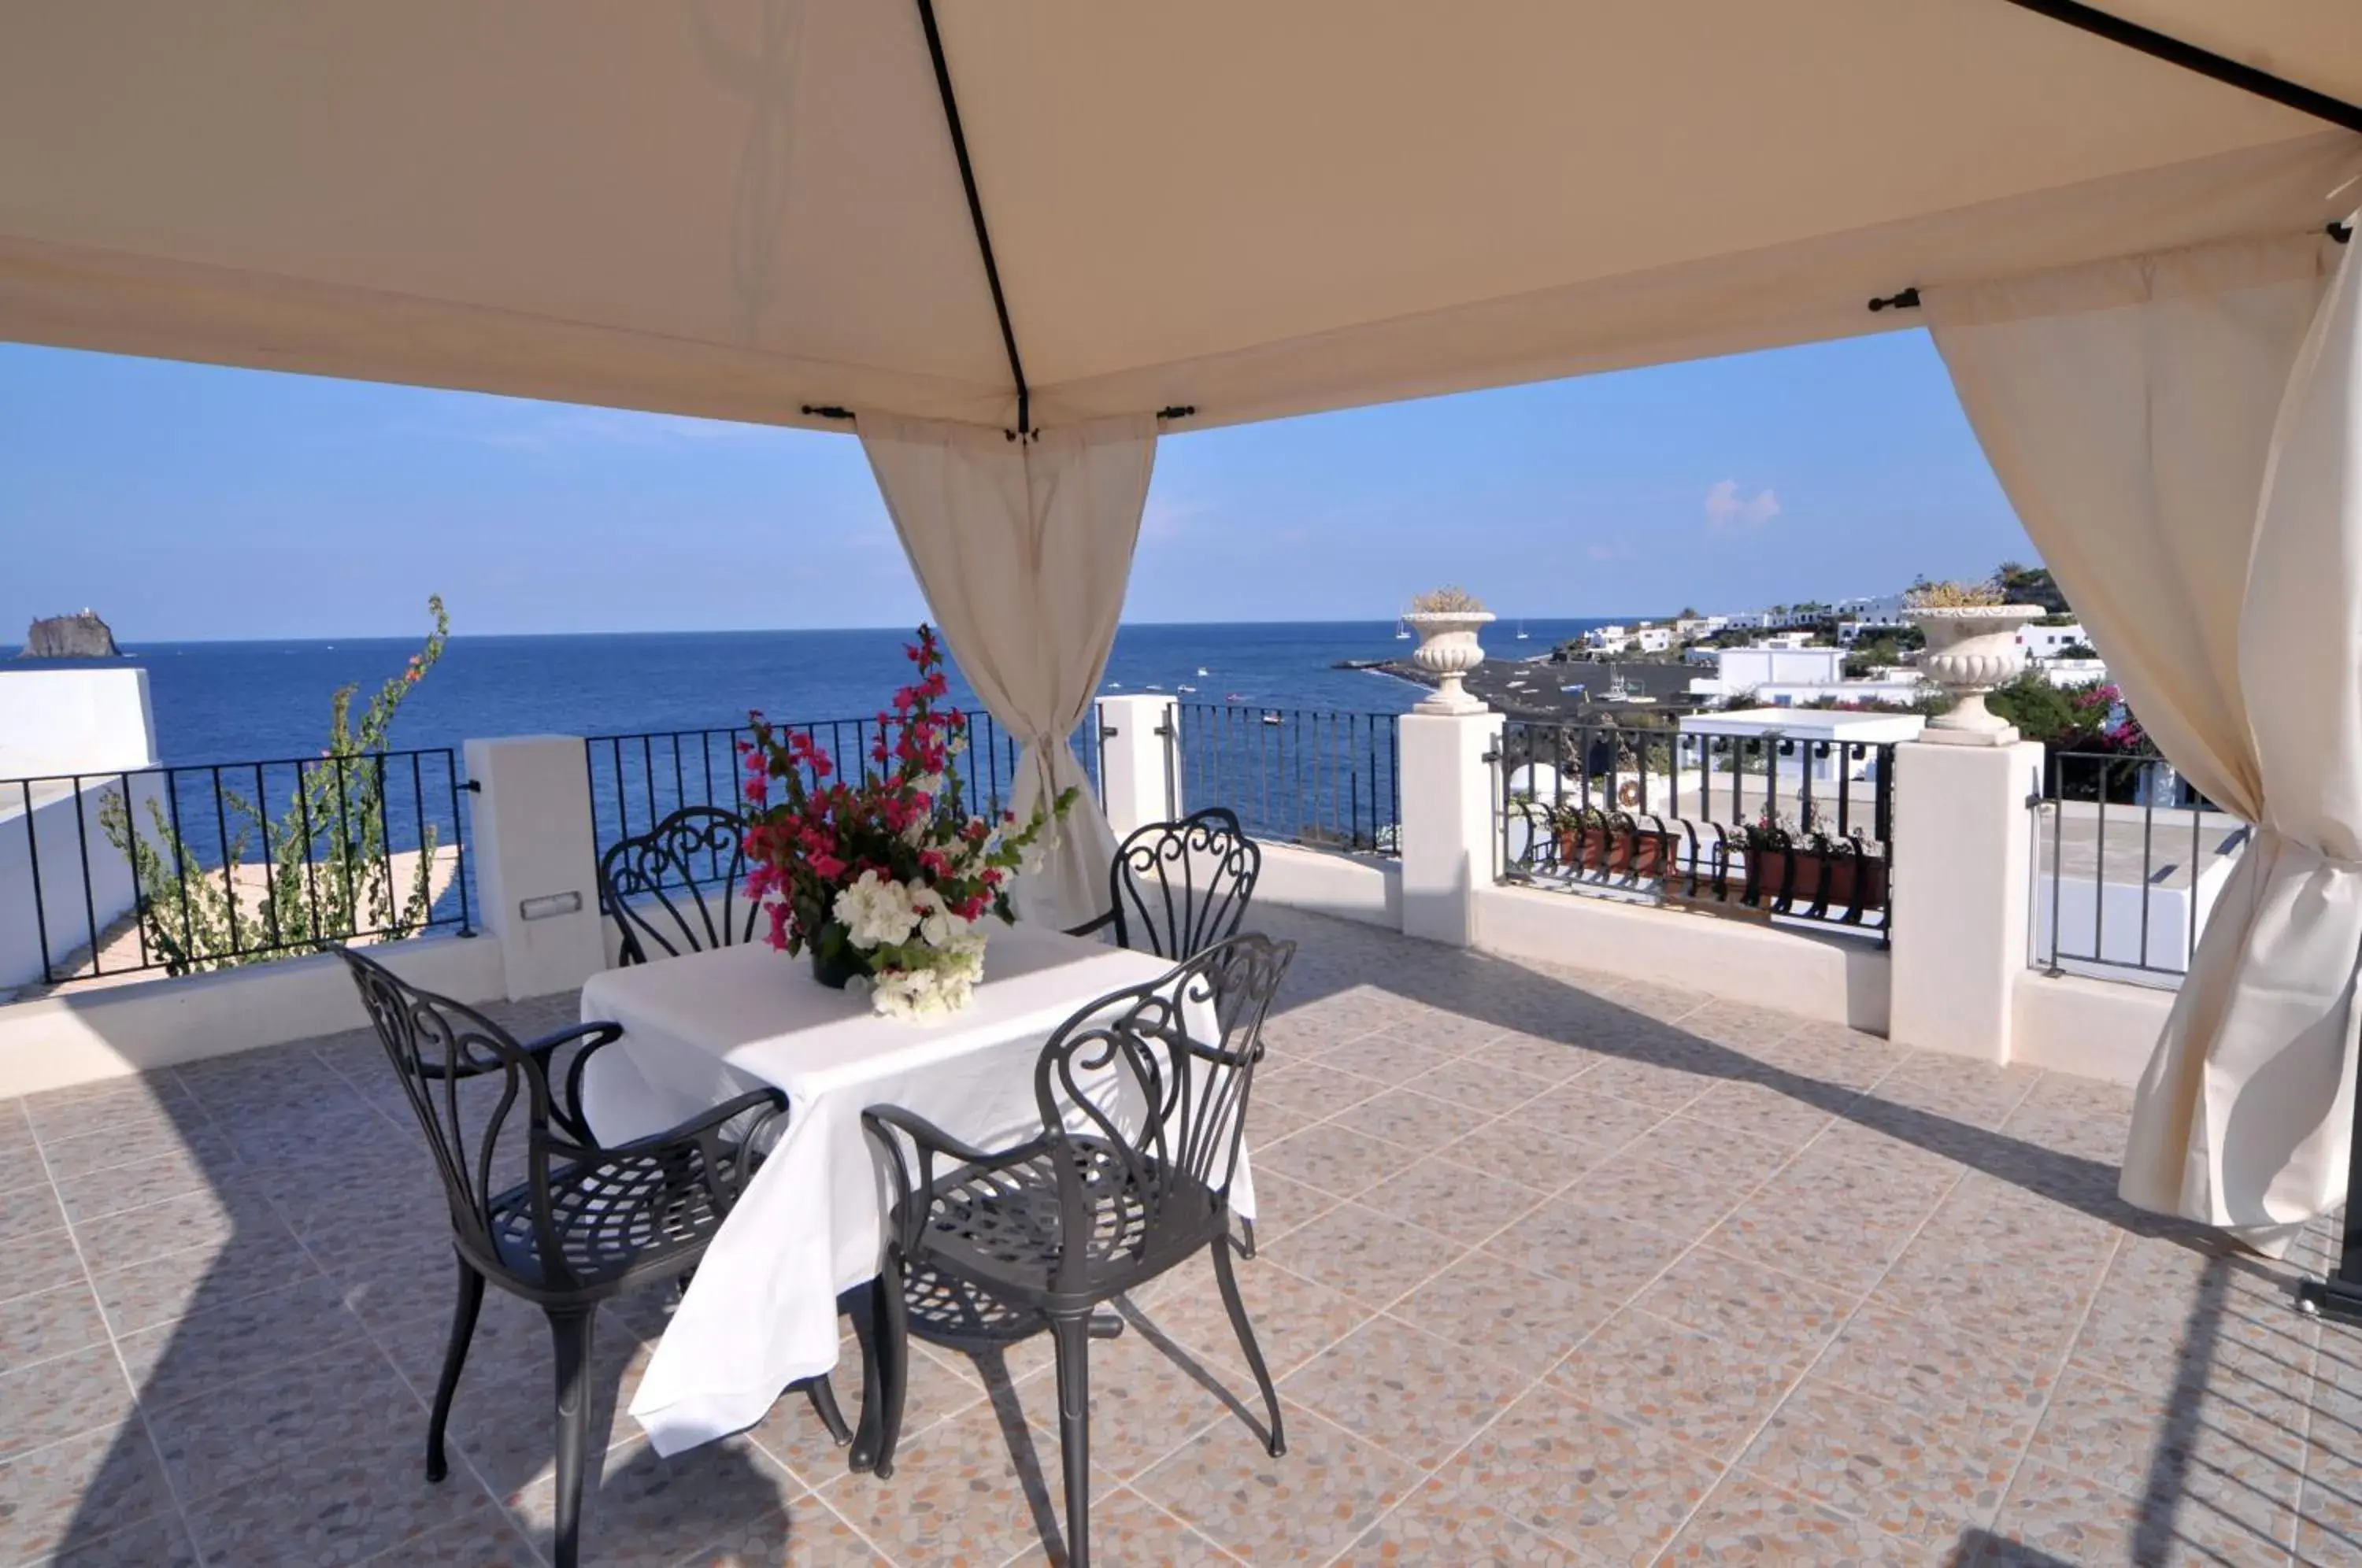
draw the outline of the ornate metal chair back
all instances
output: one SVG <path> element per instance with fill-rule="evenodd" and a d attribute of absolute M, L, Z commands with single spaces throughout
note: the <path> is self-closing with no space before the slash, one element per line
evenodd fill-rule
<path fill-rule="evenodd" d="M 1260 872 L 1261 850 L 1245 834 L 1234 812 L 1210 806 L 1176 822 L 1145 824 L 1124 839 L 1109 872 L 1116 937 L 1120 944 L 1182 961 L 1238 933 Z"/>
<path fill-rule="evenodd" d="M 623 963 L 633 964 L 751 941 L 761 907 L 742 894 L 747 866 L 744 847 L 745 821 L 730 812 L 709 806 L 688 806 L 672 812 L 646 833 L 619 841 L 602 856 L 599 868 L 602 898 L 623 931 Z"/>
<path fill-rule="evenodd" d="M 1219 1220 L 1237 1164 L 1253 1073 L 1263 1055 L 1262 1025 L 1295 952 L 1295 944 L 1251 933 L 1217 943 L 1159 979 L 1103 997 L 1066 1021 L 1043 1047 L 1035 1070 L 1037 1107 L 1054 1146 L 1062 1243 L 1053 1287 L 1067 1294 L 1098 1294 L 1120 1283 L 1170 1241 L 1188 1250 L 1205 1244 L 1207 1223 Z M 1166 1226 L 1188 1227 L 1187 1235 L 1159 1235 Z"/>
<path fill-rule="evenodd" d="M 349 949 L 337 950 L 350 968 L 371 1021 L 424 1134 L 444 1188 L 458 1242 L 480 1270 L 507 1275 L 491 1231 L 491 1199 L 522 1181 L 533 1183 L 539 1255 L 549 1263 L 549 1283 L 571 1284 L 550 1216 L 548 1177 L 552 1161 L 580 1157 L 595 1142 L 553 1098 L 545 1065 L 504 1029 L 463 1004 L 412 986 L 378 963 Z"/>

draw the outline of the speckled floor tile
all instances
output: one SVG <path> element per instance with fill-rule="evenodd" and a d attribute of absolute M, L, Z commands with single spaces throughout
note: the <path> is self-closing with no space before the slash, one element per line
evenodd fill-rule
<path fill-rule="evenodd" d="M 2279 1563 L 2290 1561 L 2285 1548 L 2217 1515 L 2177 1506 L 2147 1508 L 2122 1492 L 2030 1460 L 2020 1470 L 1992 1528 L 1996 1538 L 2039 1551 L 2039 1559 L 1989 1548 L 1984 1561 L 2014 1568 L 2057 1563 Z"/>
<path fill-rule="evenodd" d="M 1055 1445 L 1037 1436 L 1020 1416 L 981 1404 L 933 1427 L 900 1446 L 894 1477 L 883 1482 L 871 1475 L 845 1475 L 821 1489 L 822 1500 L 898 1563 L 933 1563 L 976 1568 L 999 1563 L 1043 1534 L 1041 1525 L 1057 1506 L 1052 1481 L 1059 1464 Z M 1232 1433 L 1217 1427 L 1209 1431 L 1220 1446 L 1261 1453 L 1252 1442 L 1230 1442 Z"/>
<path fill-rule="evenodd" d="M 1543 1201 L 1534 1190 L 1431 1156 L 1393 1174 L 1359 1196 L 1362 1205 L 1448 1236 L 1467 1238 L 1486 1236 Z"/>
<path fill-rule="evenodd" d="M 1525 1267 L 1576 1284 L 1604 1297 L 1621 1302 L 1654 1278 L 1690 1245 L 1685 1238 L 1569 1203 L 1554 1201 L 1539 1208 L 1519 1223 L 1485 1243 L 1485 1251 Z"/>
<path fill-rule="evenodd" d="M 2032 1435 L 2058 1376 L 2056 1354 L 2026 1354 L 1926 1319 L 1866 1308 L 1851 1318 L 1814 1367 L 1816 1378 L 1886 1399 L 1926 1419 L 1968 1423 L 2019 1445 Z"/>
<path fill-rule="evenodd" d="M 1724 1336 L 1703 1333 L 1628 1308 L 1606 1323 L 1551 1372 L 1551 1384 L 1588 1406 L 1649 1426 L 1705 1454 L 1726 1462 L 1735 1458 L 1803 1374 L 1809 1358 L 1802 1351 L 1751 1351 Z"/>
<path fill-rule="evenodd" d="M 9 1303 L 0 1313 L 0 1375 L 105 1341 L 105 1324 L 89 1285 L 78 1281 Z"/>
<path fill-rule="evenodd" d="M 194 1502 L 287 1467 L 337 1462 L 397 1470 L 396 1459 L 416 1460 L 423 1452 L 426 1409 L 381 1357 L 330 1355 L 271 1368 L 212 1397 L 148 1408 L 148 1424 L 179 1496 Z M 226 1403 L 241 1414 L 235 1423 L 220 1419 Z"/>
<path fill-rule="evenodd" d="M 1376 1313 L 1377 1304 L 1338 1291 L 1284 1268 L 1267 1258 L 1237 1266 L 1241 1295 L 1260 1349 L 1274 1378 L 1282 1377 L 1347 1335 Z M 1210 1267 L 1198 1260 L 1168 1275 L 1168 1283 L 1140 1309 L 1157 1331 L 1191 1349 L 1204 1364 L 1229 1369 L 1232 1393 L 1253 1408 L 1256 1398 L 1234 1331 L 1230 1322 Z"/>
<path fill-rule="evenodd" d="M 1282 1238 L 1264 1250 L 1264 1255 L 1282 1267 L 1380 1306 L 1414 1288 L 1447 1266 L 1468 1249 L 1462 1243 L 1356 1204 L 1344 1204 Z"/>
<path fill-rule="evenodd" d="M 1610 1297 L 1569 1281 L 1520 1267 L 1488 1253 L 1477 1253 L 1462 1259 L 1393 1309 L 1391 1315 L 1532 1377 L 1544 1374 L 1612 1315 L 1617 1304 Z"/>
<path fill-rule="evenodd" d="M 285 1364 L 292 1355 L 330 1353 L 345 1350 L 373 1356 L 357 1319 L 345 1309 L 333 1286 L 324 1279 L 311 1279 L 268 1293 L 209 1307 L 163 1326 L 117 1337 L 118 1349 L 144 1402 L 165 1405 L 212 1393 Z"/>
<path fill-rule="evenodd" d="M 1277 1460 L 1220 1425 L 1198 1435 L 1188 1445 L 1139 1479 L 1135 1488 L 1242 1559 L 1254 1563 L 1325 1563 L 1332 1561 L 1418 1483 L 1418 1472 L 1298 1405 L 1286 1409 L 1288 1453 Z"/>
<path fill-rule="evenodd" d="M 1277 1069 L 1258 1072 L 1253 1083 L 1250 1117 L 1258 1127 L 1266 1110 L 1289 1110 L 1323 1119 L 1387 1090 L 1387 1084 L 1313 1062 L 1290 1064 Z"/>
<path fill-rule="evenodd" d="M 1595 1072 L 1585 1074 L 1510 1111 L 1507 1119 L 1562 1141 L 1583 1154 L 1587 1163 L 1604 1159 L 1659 1124 L 1671 1110 L 1620 1098 L 1593 1086 Z"/>
<path fill-rule="evenodd" d="M 1788 1564 L 1823 1568 L 1929 1568 L 1953 1562 L 1952 1543 L 1917 1542 L 1893 1536 L 1871 1524 L 1766 1485 L 1752 1477 L 1735 1474 L 1716 1487 L 1658 1560 L 1661 1563 Z"/>
<path fill-rule="evenodd" d="M 1808 1148 L 1774 1174 L 1720 1222 L 1707 1241 L 1715 1249 L 1859 1294 L 1873 1286 L 1942 1200 L 1951 1176 L 1893 1172 Z"/>
<path fill-rule="evenodd" d="M 1453 1069 L 1437 1075 L 1455 1077 L 1461 1083 L 1473 1083 L 1493 1074 L 1516 1074 L 1504 1089 L 1494 1091 L 1494 1099 L 1524 1089 L 1525 1081 L 1539 1082 L 1542 1087 L 1538 1093 L 1579 1075 L 1599 1061 L 1597 1055 L 1568 1041 L 1518 1031 L 1464 1053 Z"/>
<path fill-rule="evenodd" d="M 2019 1455 L 2014 1448 L 1809 1376 L 1778 1408 L 1761 1434 L 1738 1459 L 1739 1469 L 1788 1491 L 1861 1518 L 1909 1541 L 1936 1546 L 1956 1540 L 1964 1529 L 1986 1524 L 1998 1508 Z"/>
<path fill-rule="evenodd" d="M 1424 1471 L 1432 1471 L 1531 1385 L 1532 1375 L 1469 1353 L 1462 1347 L 1383 1317 L 1361 1329 L 1283 1381 L 1285 1398 L 1308 1405 L 1349 1430 Z"/>
<path fill-rule="evenodd" d="M 1268 1169 L 1338 1198 L 1350 1198 L 1416 1161 L 1424 1151 L 1395 1144 L 1331 1122 L 1317 1125 L 1253 1151 L 1256 1170 Z"/>
<path fill-rule="evenodd" d="M 196 1568 L 198 1560 L 193 1545 L 176 1514 L 161 1513 L 93 1536 L 77 1529 L 53 1555 L 42 1560 L 48 1568 Z"/>
<path fill-rule="evenodd" d="M 1755 1354 L 1767 1356 L 1785 1353 L 1816 1353 L 1835 1335 L 1860 1298 L 1846 1292 L 1783 1274 L 1701 1246 L 1680 1259 L 1635 1302 L 1654 1314 L 1704 1332 L 1716 1334 Z"/>
<path fill-rule="evenodd" d="M 1464 1496 L 1440 1482 L 1429 1482 L 1383 1518 L 1335 1561 L 1342 1568 L 1379 1568 L 1383 1565 L 1447 1563 L 1464 1568 L 1580 1568 L 1584 1561 L 1564 1547 L 1515 1522 L 1505 1511 L 1481 1499 Z"/>
<path fill-rule="evenodd" d="M 1687 1239 L 1699 1238 L 1740 1202 L 1765 1173 L 1749 1169 L 1742 1157 L 1735 1165 L 1717 1168 L 1706 1163 L 1673 1164 L 1650 1155 L 1657 1132 L 1651 1132 L 1620 1153 L 1576 1177 L 1552 1201 L 1571 1204 Z"/>
<path fill-rule="evenodd" d="M 1433 1152 L 1432 1156 L 1533 1190 L 1539 1195 L 1552 1192 L 1606 1157 L 1606 1152 L 1584 1146 L 1547 1132 L 1521 1119 L 1521 1112 L 1512 1112 Z"/>
<path fill-rule="evenodd" d="M 1127 1486 L 1095 1486 L 1090 1496 L 1090 1540 L 1094 1562 L 1159 1568 L 1235 1568 L 1241 1560 L 1190 1526 Z M 1057 1494 L 1056 1530 L 1054 1536 L 1030 1543 L 1006 1563 L 1003 1568 L 1047 1568 L 1066 1563 L 1063 1485 L 1054 1488 Z"/>
<path fill-rule="evenodd" d="M 1424 1153 L 1469 1134 L 1493 1119 L 1491 1112 L 1398 1087 L 1336 1112 L 1332 1122 Z"/>
<path fill-rule="evenodd" d="M 135 1398 L 111 1344 L 101 1343 L 0 1375 L 0 1460 L 85 1433 L 110 1430 L 130 1419 Z"/>
<path fill-rule="evenodd" d="M 219 1245 L 205 1245 L 166 1253 L 149 1262 L 96 1275 L 94 1281 L 101 1308 L 115 1332 L 130 1333 L 164 1324 L 193 1312 L 281 1288 L 319 1274 L 310 1255 L 283 1231 L 250 1225 L 239 1229 Z"/>
<path fill-rule="evenodd" d="M 1525 1396 L 1441 1470 L 1438 1477 L 1468 1497 L 1498 1508 L 1517 1522 L 1606 1562 L 1640 1564 L 1651 1560 L 1711 1489 L 1722 1472 L 1722 1465 L 1644 1426 L 1614 1419 L 1547 1386 Z"/>
<path fill-rule="evenodd" d="M 63 1231 L 66 1222 L 52 1188 L 45 1180 L 0 1193 L 0 1246 L 12 1246 L 28 1238 Z"/>
<path fill-rule="evenodd" d="M 95 1542 L 97 1539 L 172 1509 L 170 1489 L 147 1438 L 135 1423 L 116 1430 L 104 1430 L 19 1453 L 0 1465 L 0 1562 L 27 1562 Z"/>
<path fill-rule="evenodd" d="M 1323 1066 L 1392 1086 L 1449 1066 L 1455 1059 L 1452 1052 L 1429 1046 L 1391 1029 L 1336 1045 L 1321 1053 L 1317 1059 Z"/>
<path fill-rule="evenodd" d="M 784 1562 L 797 1514 L 808 1498 L 805 1490 L 757 1449 L 740 1439 L 724 1439 L 666 1459 L 643 1443 L 613 1455 L 595 1488 L 586 1485 L 581 1526 L 586 1560 L 620 1568 L 668 1568 L 684 1562 Z M 522 1496 L 513 1510 L 526 1535 L 546 1553 L 550 1548 L 555 1480 L 540 1483 Z"/>
<path fill-rule="evenodd" d="M 37 1231 L 7 1244 L 8 1265 L 0 1275 L 0 1311 L 14 1309 L 9 1304 L 83 1281 L 86 1274 L 71 1231 L 63 1228 Z"/>
<path fill-rule="evenodd" d="M 1443 1099 L 1491 1115 L 1504 1113 L 1551 1090 L 1558 1080 L 1471 1057 L 1411 1079 L 1402 1087 L 1407 1090 Z M 1545 1048 L 1562 1051 L 1568 1048 L 1552 1045 Z"/>
<path fill-rule="evenodd" d="M 1190 1346 L 1176 1343 L 1170 1354 L 1142 1331 L 1090 1343 L 1088 1372 L 1090 1400 L 1089 1451 L 1092 1474 L 1109 1483 L 1128 1479 L 1171 1453 L 1198 1431 L 1225 1421 L 1236 1427 L 1242 1441 L 1255 1441 L 1226 1399 L 1240 1399 L 1255 1423 L 1265 1419 L 1258 1394 L 1249 1386 L 1233 1393 L 1216 1369 L 1201 1364 Z M 1034 1430 L 1046 1469 L 1059 1469 L 1060 1409 L 1054 1370 L 1023 1379 L 1010 1395 Z"/>

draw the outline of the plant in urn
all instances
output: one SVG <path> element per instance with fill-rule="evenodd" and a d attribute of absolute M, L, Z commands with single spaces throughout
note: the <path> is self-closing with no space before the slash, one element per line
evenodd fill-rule
<path fill-rule="evenodd" d="M 2007 745 L 2021 738 L 2017 727 L 1988 710 L 1984 695 L 2014 679 L 2025 667 L 2025 649 L 2018 640 L 2019 629 L 2045 613 L 2041 605 L 2004 603 L 1999 589 L 1991 583 L 1921 582 L 1906 597 L 1905 617 L 1923 631 L 1928 646 L 1919 660 L 1920 671 L 1957 700 L 1953 708 L 1929 721 L 1922 740 L 1953 745 Z"/>
<path fill-rule="evenodd" d="M 816 978 L 833 988 L 866 979 L 875 1011 L 928 1020 L 965 1008 L 978 979 L 989 920 L 1013 921 L 1006 884 L 1052 816 L 1063 816 L 1076 797 L 1072 788 L 1021 826 L 1010 813 L 995 823 L 966 811 L 958 759 L 966 747 L 967 719 L 958 709 L 937 710 L 949 687 L 932 628 L 922 625 L 906 653 L 917 668 L 914 682 L 895 693 L 891 712 L 877 714 L 875 737 L 857 781 L 832 780 L 836 766 L 806 729 L 777 727 L 752 712 L 753 740 L 740 743 L 749 814 L 743 845 L 750 863 L 746 895 L 767 908 L 769 944 L 791 954 L 810 953 Z"/>
<path fill-rule="evenodd" d="M 1479 628 L 1496 618 L 1478 600 L 1454 585 L 1415 596 L 1410 613 L 1405 619 L 1422 640 L 1412 657 L 1415 666 L 1437 679 L 1435 693 L 1415 704 L 1418 712 L 1459 714 L 1487 712 L 1485 702 L 1464 690 L 1463 677 L 1481 664 L 1485 657 L 1477 637 Z"/>

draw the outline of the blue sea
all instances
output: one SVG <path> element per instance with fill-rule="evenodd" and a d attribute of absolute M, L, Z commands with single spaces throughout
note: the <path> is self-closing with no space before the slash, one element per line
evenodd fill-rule
<path fill-rule="evenodd" d="M 451 637 L 441 662 L 403 703 L 390 742 L 398 748 L 456 746 L 469 737 L 549 733 L 603 734 L 733 727 L 754 707 L 778 720 L 833 720 L 873 715 L 909 677 L 906 629 Z M 148 670 L 160 761 L 172 766 L 316 756 L 326 732 L 332 691 L 358 682 L 363 701 L 417 649 L 413 638 L 324 641 L 127 644 L 127 655 Z M 1103 689 L 1110 693 L 1163 690 L 1189 702 L 1398 714 L 1421 696 L 1419 688 L 1380 673 L 1336 668 L 1341 660 L 1402 657 L 1414 644 L 1396 640 L 1394 622 L 1127 625 L 1120 629 Z M 1538 654 L 1602 621 L 1543 620 L 1496 623 L 1484 635 L 1496 659 Z M 974 706 L 973 693 L 955 680 L 957 700 Z"/>

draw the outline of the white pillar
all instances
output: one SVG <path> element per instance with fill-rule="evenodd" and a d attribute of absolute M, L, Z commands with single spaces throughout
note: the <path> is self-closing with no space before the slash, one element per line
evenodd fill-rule
<path fill-rule="evenodd" d="M 1178 797 L 1177 702 L 1173 697 L 1153 694 L 1102 697 L 1097 704 L 1101 729 L 1100 774 L 1106 812 L 1118 841 L 1146 823 L 1175 820 L 1183 812 Z"/>
<path fill-rule="evenodd" d="M 1496 856 L 1493 767 L 1485 758 L 1498 748 L 1500 716 L 1488 711 L 1463 714 L 1408 713 L 1399 721 L 1400 850 L 1402 928 L 1406 934 L 1460 946 L 1472 945 L 1476 939 L 1473 892 L 1494 879 Z"/>
<path fill-rule="evenodd" d="M 2001 1063 L 2010 1060 L 2013 992 L 2027 966 L 2033 831 L 2028 798 L 2039 790 L 2044 747 L 2026 742 L 1997 746 L 1920 742 L 1896 746 L 1890 1035 L 1894 1042 Z"/>
<path fill-rule="evenodd" d="M 543 735 L 466 741 L 464 759 L 472 791 L 473 854 L 484 929 L 500 941 L 507 996 L 511 1000 L 570 989 L 606 966 L 605 943 L 596 890 L 593 823 L 584 743 L 579 736 Z"/>

